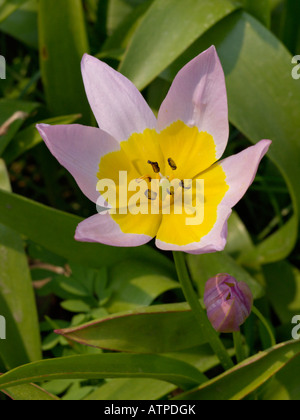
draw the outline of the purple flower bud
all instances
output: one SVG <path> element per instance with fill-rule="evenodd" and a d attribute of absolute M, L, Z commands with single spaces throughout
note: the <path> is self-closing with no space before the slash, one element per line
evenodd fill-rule
<path fill-rule="evenodd" d="M 215 277 L 209 279 L 206 285 L 204 296 L 204 303 L 206 307 L 208 317 L 213 326 L 216 331 L 224 333 L 238 332 L 241 326 L 249 316 L 251 312 L 253 304 L 253 296 L 249 287 L 245 282 L 237 282 L 237 280 L 228 274 L 219 274 Z"/>

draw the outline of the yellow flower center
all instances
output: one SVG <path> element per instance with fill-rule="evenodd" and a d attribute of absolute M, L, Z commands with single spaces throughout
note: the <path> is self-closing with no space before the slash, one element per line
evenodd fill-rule
<path fill-rule="evenodd" d="M 135 133 L 126 141 L 121 142 L 119 151 L 109 153 L 101 159 L 97 176 L 99 180 L 108 179 L 114 182 L 117 188 L 116 193 L 116 203 L 108 203 L 116 208 L 116 214 L 111 215 L 124 233 L 145 234 L 153 237 L 157 236 L 161 241 L 179 245 L 186 245 L 192 242 L 199 242 L 201 238 L 209 233 L 217 219 L 217 208 L 229 187 L 225 182 L 226 176 L 221 166 L 216 163 L 216 147 L 212 136 L 205 132 L 199 132 L 198 127 L 190 127 L 179 120 L 159 133 L 154 129 L 147 129 L 142 133 Z M 185 182 L 190 180 L 194 183 L 198 180 L 203 180 L 204 188 L 204 217 L 200 224 L 187 223 L 187 218 L 192 220 L 193 216 L 189 210 L 184 208 L 181 215 L 177 208 L 182 205 L 182 200 L 175 198 L 191 189 L 193 184 Z M 119 193 L 127 188 L 126 200 L 120 198 Z M 139 211 L 131 212 L 132 206 L 139 201 Z M 192 201 L 193 206 L 197 205 L 196 198 L 193 192 Z M 168 204 L 170 209 L 169 214 L 163 211 Z M 120 172 L 126 175 L 126 179 L 120 177 Z M 103 194 L 103 190 L 98 191 Z"/>

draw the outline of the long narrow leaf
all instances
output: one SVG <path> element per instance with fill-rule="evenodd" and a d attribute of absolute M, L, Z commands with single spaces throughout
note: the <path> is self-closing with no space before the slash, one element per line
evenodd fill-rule
<path fill-rule="evenodd" d="M 102 354 L 98 355 L 85 355 L 75 356 L 45 360 L 20 367 L 9 372 L 0 377 L 0 388 L 7 388 L 28 383 L 53 379 L 94 379 L 117 378 L 149 378 L 156 379 L 172 383 L 183 388 L 190 388 L 207 380 L 205 376 L 189 364 L 163 356 L 149 355 L 107 354 Z"/>
<path fill-rule="evenodd" d="M 9 369 L 28 362 L 41 359 L 41 349 L 37 313 L 31 279 L 26 257 L 20 236 L 13 230 L 0 224 L 0 315 L 4 316 L 6 320 L 7 328 L 6 340 L 1 340 L 0 351 L 0 355 L 7 369 Z M 0 160 L 0 188 L 10 189 L 9 182 L 4 162 Z"/>

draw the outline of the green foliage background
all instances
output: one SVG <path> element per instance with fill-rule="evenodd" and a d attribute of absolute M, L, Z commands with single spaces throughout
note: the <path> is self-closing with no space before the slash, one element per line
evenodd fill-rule
<path fill-rule="evenodd" d="M 0 341 L 1 399 L 53 400 L 190 399 L 235 399 L 300 400 L 300 343 L 291 340 L 292 318 L 300 313 L 299 213 L 300 209 L 300 80 L 292 79 L 292 57 L 300 52 L 300 6 L 295 0 L 39 0 L 0 0 L 0 54 L 6 58 L 6 80 L 0 80 L 0 314 L 6 317 L 8 339 Z M 230 218 L 228 245 L 223 253 L 186 257 L 191 276 L 201 299 L 206 280 L 220 272 L 226 272 L 249 284 L 255 297 L 255 304 L 264 315 L 264 323 L 253 314 L 243 328 L 249 360 L 224 374 L 184 301 L 171 256 L 160 252 L 151 245 L 133 249 L 114 249 L 101 245 L 77 243 L 73 240 L 76 224 L 96 212 L 93 206 L 81 193 L 72 178 L 49 153 L 35 128 L 36 123 L 65 124 L 77 122 L 88 125 L 96 125 L 85 95 L 80 70 L 81 56 L 87 52 L 103 60 L 133 81 L 156 113 L 178 69 L 213 43 L 217 48 L 225 73 L 228 92 L 231 133 L 226 154 L 230 155 L 264 138 L 272 139 L 273 144 L 259 171 L 255 182 Z M 221 336 L 230 353 L 234 357 L 233 343 L 229 336 Z M 63 329 L 63 336 L 52 332 Z M 5 124 L 14 115 L 14 121 Z"/>

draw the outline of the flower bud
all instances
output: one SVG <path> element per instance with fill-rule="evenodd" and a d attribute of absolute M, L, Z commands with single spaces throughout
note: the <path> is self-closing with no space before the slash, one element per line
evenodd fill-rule
<path fill-rule="evenodd" d="M 243 282 L 237 282 L 237 280 L 228 274 L 219 274 L 215 277 L 209 279 L 206 285 L 204 296 L 204 303 L 207 310 L 207 315 L 215 330 L 219 332 L 226 333 L 236 332 L 240 330 L 240 326 L 244 323 L 251 313 L 253 302 L 253 295 L 248 285 Z"/>

